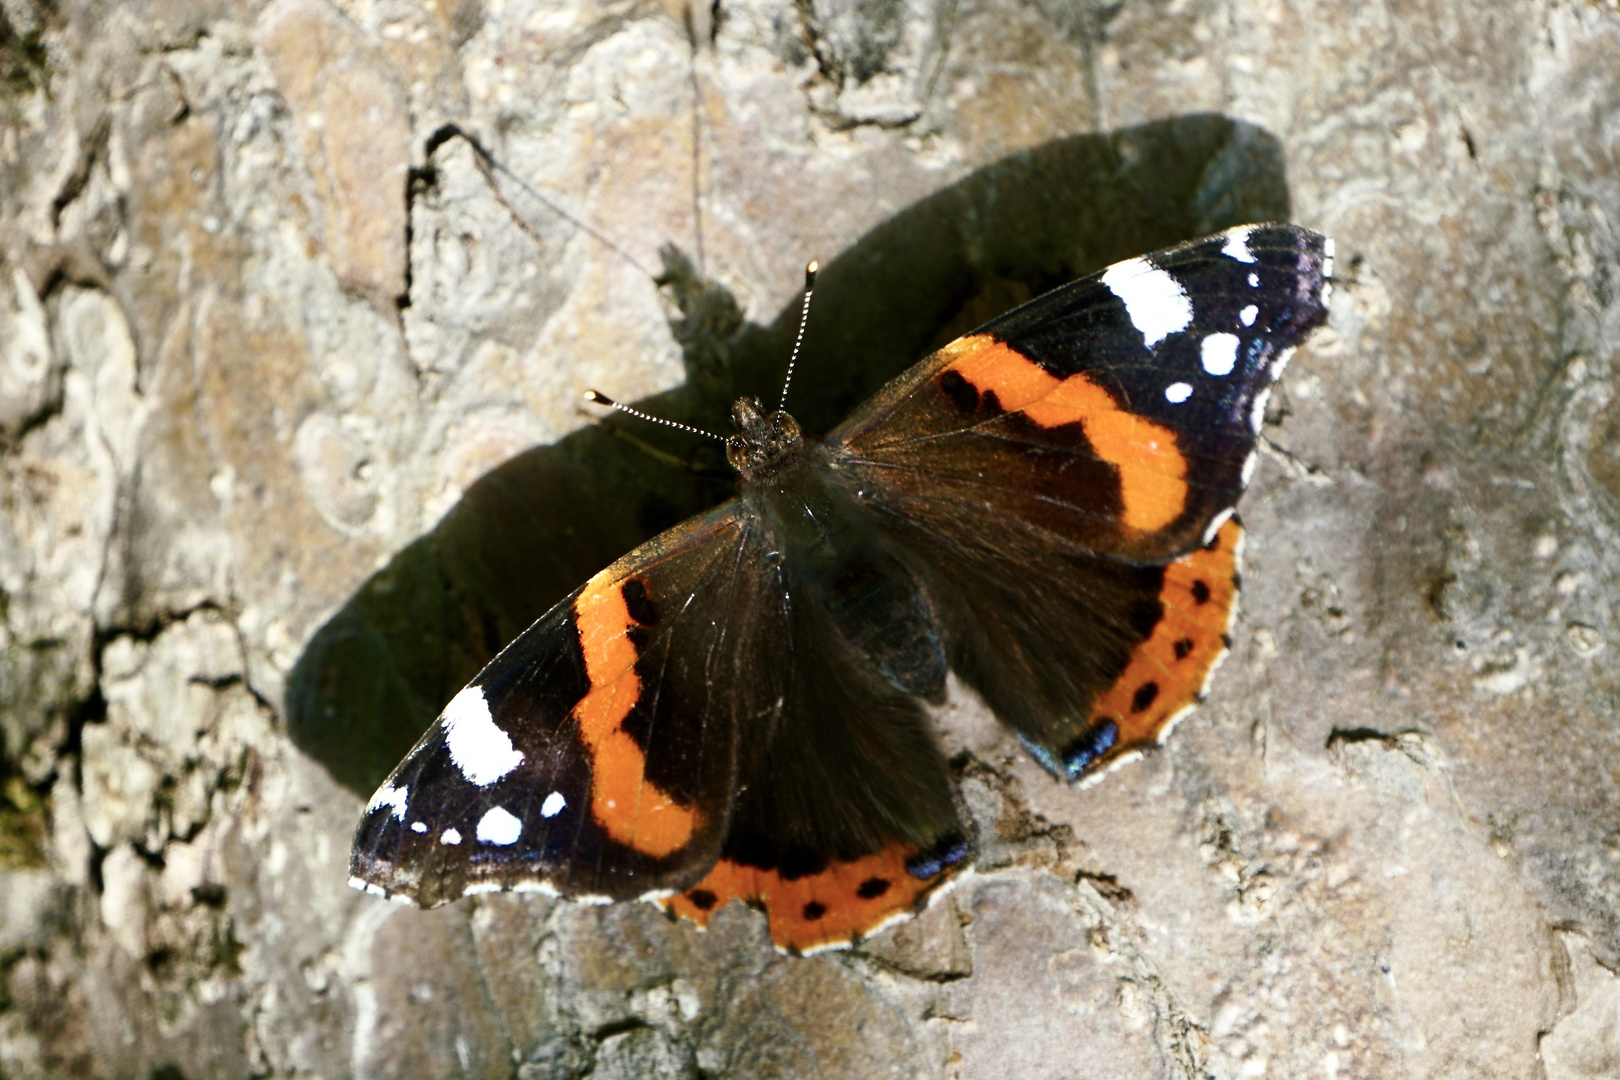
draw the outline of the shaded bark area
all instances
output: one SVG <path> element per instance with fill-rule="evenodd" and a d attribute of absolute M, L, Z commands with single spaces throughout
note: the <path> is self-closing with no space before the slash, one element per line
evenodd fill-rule
<path fill-rule="evenodd" d="M 1620 397 L 1615 394 L 1620 314 L 1620 11 L 1606 1 L 1301 6 L 1245 0 L 1113 4 L 972 0 L 506 3 L 4 0 L 0 5 L 0 1072 L 7 1076 L 995 1077 L 1490 1076 L 1571 1080 L 1616 1074 L 1620 948 Z M 1233 656 L 1166 749 L 1081 792 L 1057 786 L 960 690 L 938 719 L 976 829 L 978 872 L 922 916 L 851 952 L 795 961 L 773 953 L 758 913 L 729 907 L 702 933 L 645 905 L 588 908 L 531 896 L 484 896 L 424 914 L 346 888 L 348 840 L 365 796 L 454 690 L 527 621 L 625 549 L 725 494 L 717 462 L 670 431 L 593 424 L 575 407 L 586 386 L 715 429 L 736 393 L 774 394 L 791 340 L 804 260 L 825 266 L 793 411 L 817 431 L 932 346 L 1059 282 L 1152 247 L 1259 218 L 1289 218 L 1337 237 L 1339 271 L 1330 326 L 1298 353 L 1267 413 L 1266 452 L 1242 510 L 1250 534 Z"/>

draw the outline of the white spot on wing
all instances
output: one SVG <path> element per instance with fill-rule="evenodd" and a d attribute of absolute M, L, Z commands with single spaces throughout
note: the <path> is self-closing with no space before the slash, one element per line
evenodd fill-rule
<path fill-rule="evenodd" d="M 1248 226 L 1243 226 L 1228 231 L 1222 249 L 1223 254 L 1237 261 L 1245 263 L 1254 263 L 1256 259 L 1248 247 L 1248 240 L 1252 229 Z"/>
<path fill-rule="evenodd" d="M 407 814 L 409 787 L 396 788 L 390 783 L 385 783 L 372 797 L 367 807 L 368 814 L 386 806 L 391 807 L 393 816 L 402 822 Z"/>
<path fill-rule="evenodd" d="M 1244 326 L 1252 326 L 1258 314 L 1258 306 L 1252 304 L 1243 308 L 1239 314 L 1240 320 Z"/>
<path fill-rule="evenodd" d="M 1258 456 L 1258 451 L 1251 451 L 1245 460 L 1240 473 L 1240 485 L 1246 487 L 1251 480 L 1257 466 Z"/>
<path fill-rule="evenodd" d="M 1248 276 L 1248 283 L 1251 288 L 1258 288 L 1260 285 L 1260 280 L 1258 274 L 1251 272 Z"/>
<path fill-rule="evenodd" d="M 459 845 L 462 841 L 463 837 L 458 830 L 452 827 L 445 830 L 441 835 L 440 842 L 449 845 Z"/>
<path fill-rule="evenodd" d="M 522 822 L 516 817 L 502 807 L 496 805 L 483 815 L 476 828 L 476 836 L 479 841 L 500 846 L 507 846 L 516 842 L 522 831 Z"/>
<path fill-rule="evenodd" d="M 1222 332 L 1207 334 L 1200 343 L 1201 360 L 1204 370 L 1211 375 L 1222 376 L 1229 374 L 1234 369 L 1239 340 L 1236 335 Z"/>
<path fill-rule="evenodd" d="M 541 815 L 545 818 L 555 817 L 567 804 L 565 798 L 560 792 L 554 791 L 546 797 L 541 807 Z"/>
<path fill-rule="evenodd" d="M 1180 331 L 1191 323 L 1193 316 L 1192 305 L 1185 291 L 1172 275 L 1143 258 L 1138 257 L 1113 265 L 1104 272 L 1101 280 L 1124 304 L 1132 323 L 1143 335 L 1147 346 L 1151 348 L 1170 334 Z"/>
<path fill-rule="evenodd" d="M 463 896 L 468 896 L 500 892 L 503 886 L 497 882 L 475 882 L 464 887 Z"/>
<path fill-rule="evenodd" d="M 412 831 L 419 834 L 425 834 L 428 830 L 428 826 L 423 822 L 417 821 L 419 822 L 413 822 L 410 827 Z"/>
<path fill-rule="evenodd" d="M 1183 382 L 1175 382 L 1166 387 L 1165 392 L 1166 400 L 1173 404 L 1179 404 L 1185 402 L 1192 394 L 1192 388 L 1190 384 Z"/>
<path fill-rule="evenodd" d="M 515 749 L 509 737 L 495 724 L 481 688 L 470 685 L 458 693 L 446 707 L 441 718 L 445 731 L 446 743 L 452 759 L 468 781 L 480 786 L 486 786 L 505 776 L 523 762 L 525 756 Z"/>

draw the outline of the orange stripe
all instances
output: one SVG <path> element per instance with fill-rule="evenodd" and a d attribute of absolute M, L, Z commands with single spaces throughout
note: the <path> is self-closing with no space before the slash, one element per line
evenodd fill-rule
<path fill-rule="evenodd" d="M 958 358 L 945 369 L 955 371 L 981 394 L 993 392 L 1003 410 L 1020 413 L 1043 429 L 1078 422 L 1099 458 L 1115 467 L 1119 477 L 1124 524 L 1145 532 L 1163 529 L 1185 510 L 1188 491 L 1186 461 L 1171 430 L 1120 408 L 1105 389 L 1078 373 L 1060 381 L 1013 348 L 984 334 L 960 338 L 941 351 Z"/>
<path fill-rule="evenodd" d="M 630 616 L 621 591 L 622 580 L 611 580 L 606 573 L 592 579 L 574 605 L 590 690 L 574 707 L 573 714 L 592 760 L 592 815 L 614 841 L 653 857 L 665 856 L 687 845 L 696 827 L 697 810 L 683 806 L 645 778 L 646 755 L 621 725 L 639 698 L 642 685 L 634 667 L 638 654 L 626 631 L 639 624 Z"/>
<path fill-rule="evenodd" d="M 1090 721 L 1116 720 L 1121 734 L 1111 757 L 1156 741 L 1164 724 L 1185 706 L 1196 702 L 1212 665 L 1226 651 L 1225 637 L 1235 596 L 1236 549 L 1243 530 L 1234 518 L 1220 527 L 1212 547 L 1200 549 L 1167 565 L 1160 596 L 1165 612 L 1150 637 L 1135 648 L 1130 662 L 1117 681 L 1094 702 Z M 1151 682 L 1159 688 L 1150 705 L 1138 713 L 1133 711 L 1134 699 L 1141 687 Z M 1204 604 L 1195 603 L 1194 582 L 1203 581 L 1210 592 Z M 1174 654 L 1177 641 L 1191 641 L 1189 653 L 1180 659 Z"/>
<path fill-rule="evenodd" d="M 691 889 L 661 902 L 666 908 L 701 925 L 731 900 L 757 903 L 766 910 L 773 942 L 781 949 L 799 951 L 855 942 L 898 913 L 914 911 L 925 896 L 954 875 L 958 866 L 947 867 L 931 879 L 919 880 L 906 870 L 905 861 L 917 852 L 913 846 L 896 844 L 872 855 L 844 862 L 833 861 L 822 872 L 788 880 L 773 870 L 762 870 L 726 860 L 719 861 L 705 878 Z M 887 883 L 876 896 L 861 897 L 859 889 L 869 880 Z M 694 903 L 691 896 L 706 892 L 713 895 L 716 901 L 705 908 Z M 806 910 L 810 904 L 820 905 L 820 917 L 810 918 Z"/>

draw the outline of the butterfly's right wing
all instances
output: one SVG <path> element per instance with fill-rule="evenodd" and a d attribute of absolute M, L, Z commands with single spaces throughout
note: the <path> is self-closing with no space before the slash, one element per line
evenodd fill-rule
<path fill-rule="evenodd" d="M 352 884 L 429 907 L 480 891 L 543 891 L 583 899 L 614 900 L 671 893 L 699 879 L 714 864 L 728 827 L 736 784 L 738 714 L 756 708 L 743 691 L 750 653 L 739 633 L 758 590 L 746 571 L 757 558 L 757 538 L 731 502 L 654 539 L 602 572 L 517 637 L 454 699 L 373 797 L 355 837 L 351 863 Z"/>
<path fill-rule="evenodd" d="M 1197 700 L 1225 650 L 1237 592 L 1241 528 L 1231 516 L 1253 469 L 1265 401 L 1293 346 L 1326 320 L 1332 265 L 1331 240 L 1293 225 L 1253 225 L 1120 263 L 1043 296 L 951 343 L 894 381 L 827 438 L 835 476 L 877 512 L 894 542 L 915 559 L 953 639 L 952 665 L 1051 772 L 1078 780 L 1159 741 Z"/>

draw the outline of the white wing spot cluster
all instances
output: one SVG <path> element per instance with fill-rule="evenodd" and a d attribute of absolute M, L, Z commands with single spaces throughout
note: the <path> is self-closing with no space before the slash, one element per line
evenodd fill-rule
<path fill-rule="evenodd" d="M 1134 326 L 1142 333 L 1147 347 L 1152 348 L 1169 335 L 1183 330 L 1193 319 L 1192 304 L 1186 292 L 1172 275 L 1144 258 L 1138 257 L 1110 266 L 1102 275 L 1102 283 L 1125 305 L 1127 314 Z"/>
<path fill-rule="evenodd" d="M 541 816 L 548 819 L 555 816 L 563 810 L 567 804 L 565 797 L 560 792 L 554 791 L 544 799 L 541 808 Z"/>
<path fill-rule="evenodd" d="M 367 807 L 368 814 L 384 806 L 391 807 L 393 816 L 402 822 L 407 814 L 409 787 L 395 787 L 390 783 L 385 783 L 372 797 Z"/>
<path fill-rule="evenodd" d="M 524 755 L 515 749 L 508 735 L 495 724 L 481 688 L 469 685 L 458 693 L 446 707 L 441 717 L 448 750 L 453 761 L 468 781 L 479 786 L 486 786 L 502 778 L 524 761 Z"/>
<path fill-rule="evenodd" d="M 479 821 L 476 830 L 476 836 L 479 841 L 500 846 L 507 846 L 516 842 L 522 833 L 522 823 L 518 818 L 500 806 L 495 806 L 486 812 Z"/>
<path fill-rule="evenodd" d="M 1239 340 L 1233 333 L 1217 332 L 1205 336 L 1200 343 L 1201 363 L 1207 373 L 1214 376 L 1224 376 L 1230 374 L 1235 366 Z"/>

